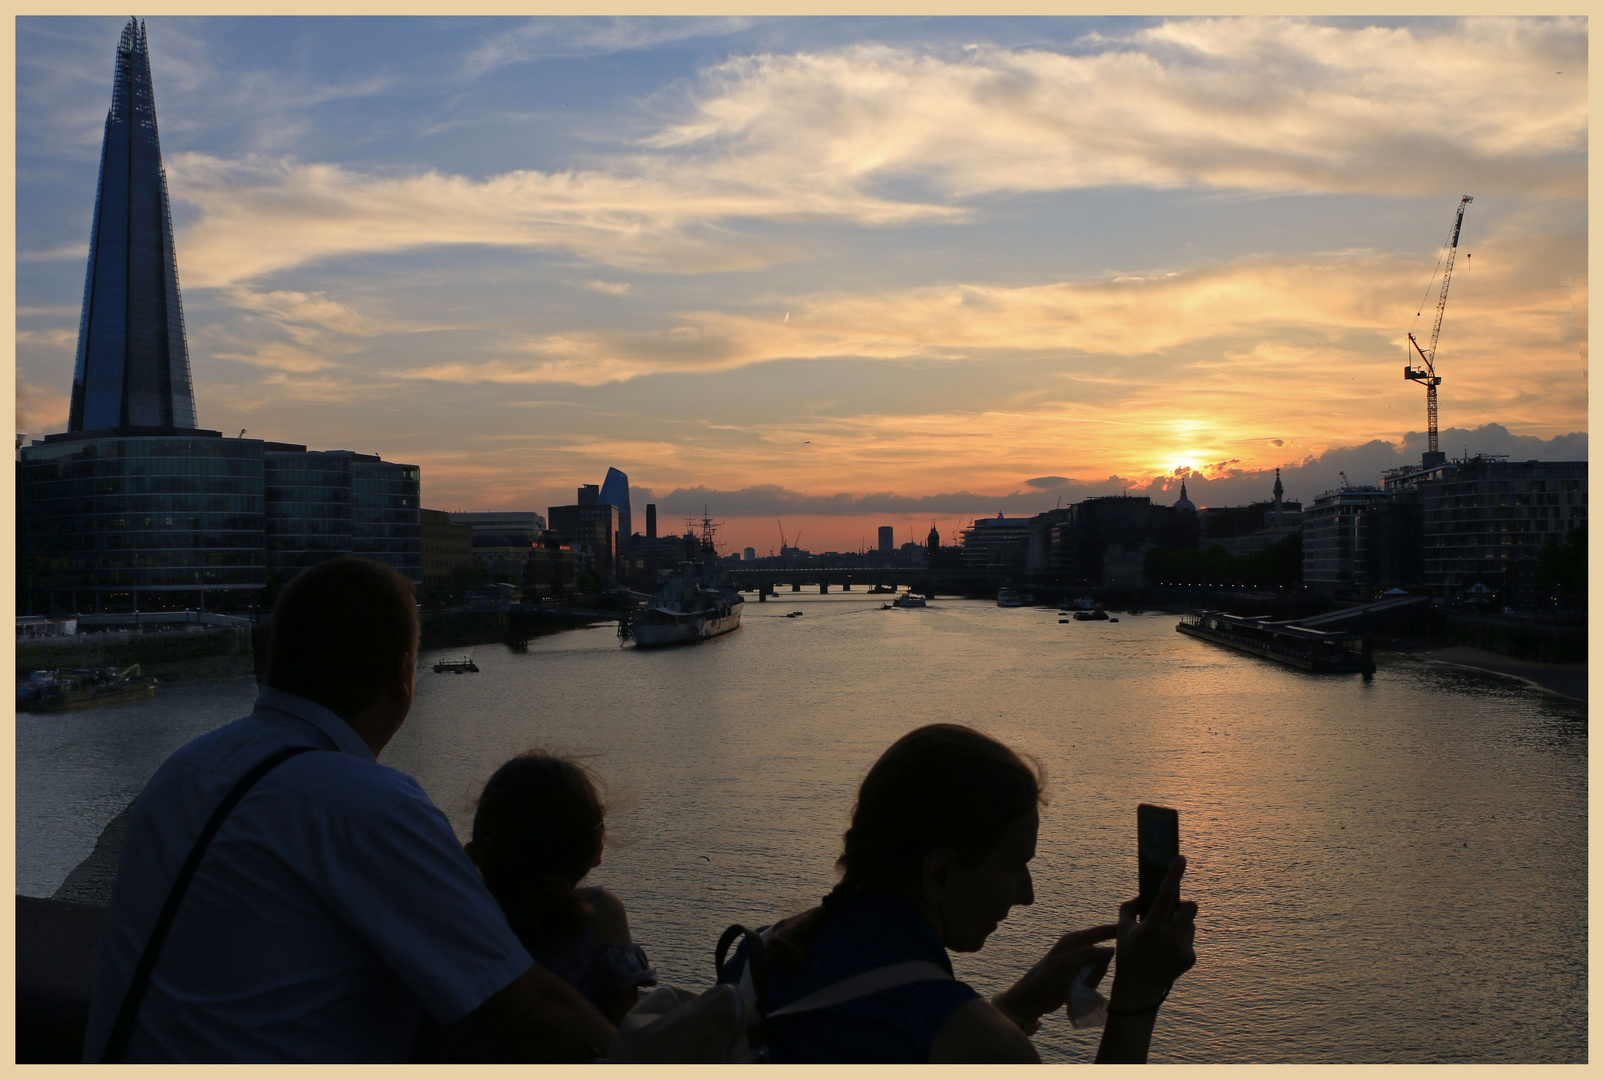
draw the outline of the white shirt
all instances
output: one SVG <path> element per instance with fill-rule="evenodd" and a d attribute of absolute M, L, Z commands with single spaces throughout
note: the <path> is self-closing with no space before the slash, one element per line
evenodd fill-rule
<path fill-rule="evenodd" d="M 176 751 L 154 774 L 133 808 L 100 946 L 84 1060 L 98 1061 L 154 922 L 191 847 L 213 811 L 241 776 L 280 747 L 307 745 L 334 752 L 303 753 L 278 766 L 256 784 L 224 822 L 199 865 L 155 967 L 125 1055 L 126 1061 L 406 1061 L 424 1008 L 441 1024 L 461 1018 L 520 976 L 532 963 L 442 815 L 412 778 L 377 763 L 366 744 L 332 712 L 296 695 L 264 688 L 251 715 L 198 738 Z"/>

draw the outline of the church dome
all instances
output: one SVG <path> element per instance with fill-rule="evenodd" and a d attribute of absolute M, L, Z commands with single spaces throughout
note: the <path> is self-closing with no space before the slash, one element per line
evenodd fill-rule
<path fill-rule="evenodd" d="M 1185 481 L 1183 480 L 1180 499 L 1173 504 L 1173 510 L 1182 511 L 1195 512 L 1197 508 L 1194 503 L 1189 500 L 1187 496 Z"/>

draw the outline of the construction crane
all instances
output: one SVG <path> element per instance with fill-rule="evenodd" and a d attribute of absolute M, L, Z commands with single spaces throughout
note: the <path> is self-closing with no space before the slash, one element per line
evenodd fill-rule
<path fill-rule="evenodd" d="M 1473 196 L 1465 195 L 1459 204 L 1450 236 L 1440 292 L 1429 346 L 1423 350 L 1411 331 L 1408 335 L 1409 343 L 1425 363 L 1424 369 L 1418 369 L 1406 362 L 1404 379 L 1423 383 L 1427 389 L 1428 451 L 1435 454 L 1438 450 L 1438 410 L 1437 387 L 1443 379 L 1435 374 L 1434 359 L 1439 337 L 1465 209 L 1473 200 Z"/>

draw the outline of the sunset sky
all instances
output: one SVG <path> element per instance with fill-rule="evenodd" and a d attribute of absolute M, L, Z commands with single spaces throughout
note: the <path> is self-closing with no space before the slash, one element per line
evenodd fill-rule
<path fill-rule="evenodd" d="M 1407 331 L 1429 340 L 1436 298 L 1433 279 L 1461 195 L 1471 194 L 1438 353 L 1444 450 L 1550 458 L 1587 456 L 1587 25 L 1585 20 L 1018 19 L 152 18 L 147 23 L 200 426 L 420 464 L 425 507 L 545 511 L 616 465 L 631 476 L 637 529 L 651 500 L 666 526 L 707 505 L 730 547 L 777 548 L 776 517 L 811 550 L 854 549 L 891 523 L 899 538 L 1129 489 L 1172 503 L 1183 475 L 1199 505 L 1266 498 L 1279 465 L 1290 496 L 1304 498 L 1418 458 L 1425 445 L 1424 389 L 1402 379 Z M 17 19 L 17 431 L 64 431 L 97 170 L 121 18 Z"/>

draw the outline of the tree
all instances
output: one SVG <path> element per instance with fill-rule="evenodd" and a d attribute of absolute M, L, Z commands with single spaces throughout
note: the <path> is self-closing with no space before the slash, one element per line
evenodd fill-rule
<path fill-rule="evenodd" d="M 1563 544 L 1551 537 L 1537 555 L 1537 564 L 1534 571 L 1534 583 L 1537 588 L 1549 592 L 1556 592 L 1566 601 L 1585 602 L 1587 589 L 1587 556 L 1586 523 L 1566 533 Z"/>

